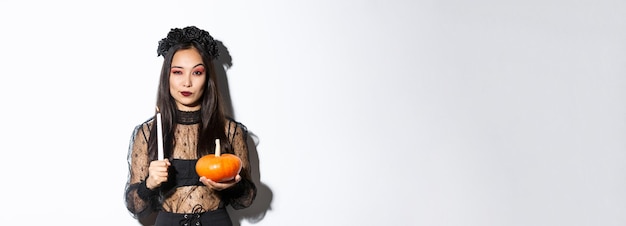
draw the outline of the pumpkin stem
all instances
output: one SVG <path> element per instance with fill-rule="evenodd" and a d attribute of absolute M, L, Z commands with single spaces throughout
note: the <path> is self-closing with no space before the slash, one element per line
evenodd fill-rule
<path fill-rule="evenodd" d="M 215 156 L 219 157 L 221 153 L 220 143 L 219 139 L 215 139 Z"/>

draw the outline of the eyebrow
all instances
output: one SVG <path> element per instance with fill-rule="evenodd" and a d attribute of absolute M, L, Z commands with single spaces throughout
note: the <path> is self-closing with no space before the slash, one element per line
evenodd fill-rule
<path fill-rule="evenodd" d="M 200 63 L 196 65 L 191 68 L 195 68 L 199 66 L 204 66 L 204 64 L 202 63 Z M 185 69 L 183 67 L 179 66 L 171 66 L 171 68 L 176 68 Z"/>

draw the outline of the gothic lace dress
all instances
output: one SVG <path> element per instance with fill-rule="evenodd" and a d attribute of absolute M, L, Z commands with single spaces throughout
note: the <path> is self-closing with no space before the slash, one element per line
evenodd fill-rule
<path fill-rule="evenodd" d="M 242 180 L 232 187 L 221 191 L 215 191 L 201 183 L 195 171 L 195 164 L 201 156 L 197 156 L 196 145 L 199 125 L 199 112 L 179 112 L 175 132 L 175 137 L 172 155 L 170 159 L 171 165 L 168 169 L 168 181 L 155 191 L 147 189 L 145 181 L 148 176 L 148 169 L 151 160 L 148 153 L 148 140 L 150 136 L 150 130 L 154 125 L 155 120 L 153 118 L 135 127 L 130 141 L 128 153 L 129 174 L 125 193 L 126 205 L 133 217 L 138 218 L 156 211 L 162 211 L 174 213 L 194 213 L 210 211 L 230 204 L 235 210 L 250 206 L 256 195 L 256 187 L 250 177 L 250 166 L 248 157 L 247 138 L 247 131 L 245 126 L 231 119 L 227 120 L 225 128 L 228 139 L 233 151 L 242 161 L 242 169 L 240 173 Z"/>

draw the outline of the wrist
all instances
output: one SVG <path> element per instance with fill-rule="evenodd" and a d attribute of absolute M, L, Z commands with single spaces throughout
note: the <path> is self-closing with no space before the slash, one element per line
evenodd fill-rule
<path fill-rule="evenodd" d="M 150 184 L 149 176 L 145 181 L 145 187 L 150 190 L 153 190 L 157 187 L 151 183 Z"/>
<path fill-rule="evenodd" d="M 141 182 L 137 191 L 140 198 L 146 200 L 150 199 L 151 196 L 157 195 L 158 192 L 155 190 L 149 188 L 148 185 L 147 180 L 145 180 Z"/>

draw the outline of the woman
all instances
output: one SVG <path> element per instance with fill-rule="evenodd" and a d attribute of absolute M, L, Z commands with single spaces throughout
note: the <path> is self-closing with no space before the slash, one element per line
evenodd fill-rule
<path fill-rule="evenodd" d="M 155 225 L 233 225 L 224 206 L 230 205 L 235 209 L 245 208 L 251 205 L 256 195 L 256 187 L 250 177 L 247 143 L 247 131 L 245 126 L 224 115 L 221 104 L 212 62 L 218 55 L 217 41 L 206 31 L 190 26 L 181 29 L 177 28 L 171 29 L 167 36 L 159 42 L 157 53 L 164 58 L 157 95 L 157 110 L 162 114 L 163 148 L 164 160 L 157 160 L 157 141 L 156 120 L 152 118 L 135 127 L 130 141 L 128 157 L 129 169 L 129 176 L 125 192 L 126 206 L 134 218 L 141 218 L 158 210 Z M 219 139 L 222 153 L 231 153 L 237 155 L 242 161 L 242 171 L 233 180 L 219 183 L 197 175 L 194 165 L 201 156 L 214 153 L 216 139 Z"/>

